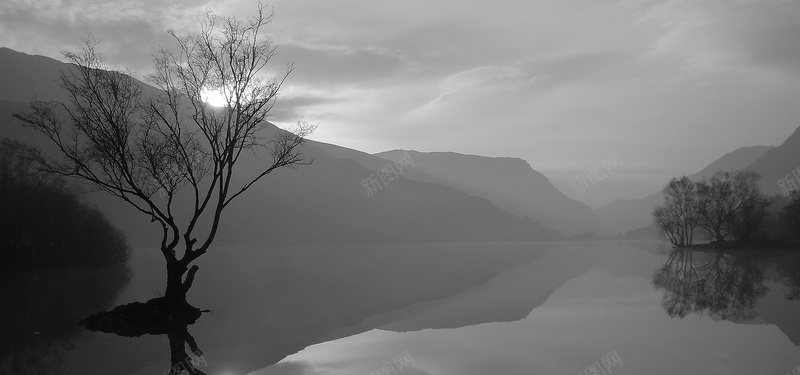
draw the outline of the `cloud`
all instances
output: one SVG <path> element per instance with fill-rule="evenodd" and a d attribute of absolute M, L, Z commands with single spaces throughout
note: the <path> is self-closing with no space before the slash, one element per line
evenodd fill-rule
<path fill-rule="evenodd" d="M 279 94 L 278 99 L 275 106 L 270 113 L 274 120 L 278 122 L 295 122 L 305 117 L 315 117 L 314 112 L 326 106 L 332 106 L 342 102 L 344 98 L 326 94 L 318 91 L 306 90 L 297 86 L 288 88 Z M 293 90 L 288 90 L 293 87 Z"/>
<path fill-rule="evenodd" d="M 295 70 L 291 80 L 303 84 L 313 83 L 318 85 L 339 84 L 352 86 L 357 85 L 369 85 L 393 80 L 405 70 L 410 68 L 401 56 L 377 47 L 355 48 L 343 45 L 315 44 L 293 40 L 278 40 L 279 45 L 277 59 L 293 62 Z"/>
<path fill-rule="evenodd" d="M 0 45 L 21 51 L 60 58 L 60 50 L 75 48 L 87 34 L 92 34 L 101 42 L 100 48 L 107 58 L 121 66 L 146 74 L 151 69 L 151 56 L 157 52 L 159 45 L 169 46 L 172 41 L 165 31 L 169 29 L 185 31 L 197 25 L 196 20 L 203 15 L 210 3 L 187 0 L 172 1 L 148 0 L 135 1 L 119 0 L 102 1 L 94 0 L 75 0 L 71 1 L 51 0 L 28 1 L 20 0 L 10 0 L 0 3 Z M 226 2 L 215 2 L 216 7 Z"/>
<path fill-rule="evenodd" d="M 789 70 L 795 74 L 800 73 L 800 38 L 796 37 L 800 34 L 800 7 L 790 2 L 775 1 L 763 4 L 753 2 L 742 5 L 740 11 L 729 16 L 727 20 L 733 26 L 731 32 L 745 51 L 746 61 L 750 64 L 755 65 L 772 66 Z"/>
<path fill-rule="evenodd" d="M 443 91 L 439 99 L 443 97 L 450 96 L 466 90 L 472 91 L 483 90 L 503 90 L 512 89 L 520 85 L 533 81 L 534 77 L 530 77 L 519 68 L 512 66 L 484 66 L 457 73 L 447 78 L 439 84 Z"/>
<path fill-rule="evenodd" d="M 738 70 L 747 69 L 751 70 L 768 69 L 778 66 L 796 71 L 800 65 L 800 43 L 796 37 L 800 31 L 800 8 L 796 2 L 777 0 L 751 1 L 670 0 L 666 1 L 646 1 L 629 4 L 639 15 L 638 20 L 656 28 L 657 36 L 651 46 L 650 54 L 680 62 L 683 67 L 701 73 L 716 73 L 732 69 Z"/>

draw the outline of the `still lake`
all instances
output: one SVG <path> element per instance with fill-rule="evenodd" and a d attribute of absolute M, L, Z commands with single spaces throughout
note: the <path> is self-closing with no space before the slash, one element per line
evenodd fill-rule
<path fill-rule="evenodd" d="M 199 260 L 200 271 L 188 299 L 198 308 L 211 310 L 187 329 L 202 352 L 203 372 L 216 375 L 253 374 L 412 374 L 461 375 L 510 374 L 788 374 L 800 363 L 800 251 L 723 253 L 674 251 L 661 242 L 557 242 L 549 243 L 316 246 L 215 248 Z M 87 331 L 75 323 L 84 317 L 86 306 L 107 310 L 118 304 L 147 300 L 163 293 L 165 273 L 162 259 L 155 249 L 135 249 L 130 260 L 131 279 L 112 294 L 102 287 L 111 285 L 116 275 L 92 268 L 5 275 L 2 279 L 3 295 L 13 295 L 0 318 L 3 346 L 0 370 L 33 373 L 74 374 L 164 374 L 170 367 L 169 341 L 165 335 L 132 338 Z"/>

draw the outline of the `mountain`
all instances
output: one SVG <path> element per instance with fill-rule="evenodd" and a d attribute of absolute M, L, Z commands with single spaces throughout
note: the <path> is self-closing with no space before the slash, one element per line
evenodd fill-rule
<path fill-rule="evenodd" d="M 68 64 L 43 56 L 30 55 L 12 50 L 4 47 L 0 47 L 0 74 L 2 78 L 0 89 L 0 100 L 11 102 L 25 103 L 35 96 L 42 100 L 65 100 L 66 96 L 57 89 L 56 82 L 62 69 L 69 68 Z"/>
<path fill-rule="evenodd" d="M 370 154 L 310 140 L 302 148 L 303 154 L 314 162 L 309 166 L 277 170 L 252 187 L 248 192 L 233 202 L 225 212 L 216 244 L 222 246 L 286 243 L 394 243 L 523 241 L 556 239 L 559 234 L 537 223 L 522 219 L 499 208 L 486 199 L 474 196 L 445 185 L 414 180 L 401 175 L 370 196 L 362 185 L 362 180 L 377 178 L 375 173 L 388 162 Z M 33 56 L 1 48 L 0 56 L 0 137 L 10 137 L 48 149 L 42 136 L 21 127 L 10 115 L 26 110 L 28 101 L 35 95 L 42 100 L 64 99 L 56 82 L 60 71 L 71 69 L 70 65 L 39 56 Z M 158 243 L 158 226 L 124 203 L 105 193 L 90 193 L 86 197 L 124 231 L 135 246 L 152 246 Z M 259 160 L 251 157 L 241 160 L 237 170 L 242 177 L 257 173 Z M 145 85 L 143 91 L 151 95 L 158 90 Z M 273 126 L 269 132 L 283 131 Z M 178 197 L 187 204 L 188 197 Z M 176 216 L 187 214 L 178 210 Z M 244 181 L 234 181 L 241 185 Z"/>
<path fill-rule="evenodd" d="M 774 146 L 754 146 L 750 147 L 742 147 L 725 155 L 697 173 L 688 177 L 694 181 L 698 181 L 704 178 L 709 178 L 718 171 L 728 171 L 746 168 L 750 165 L 775 148 Z"/>
<path fill-rule="evenodd" d="M 660 191 L 639 199 L 617 200 L 607 205 L 594 210 L 598 217 L 615 232 L 624 232 L 648 226 L 652 221 L 652 212 L 658 204 L 663 203 L 663 196 Z M 686 177 L 694 181 L 699 181 L 704 178 L 708 178 L 718 171 L 723 170 L 734 170 L 746 168 L 754 162 L 775 149 L 771 146 L 753 146 L 751 147 L 742 147 L 726 154 L 710 164 L 699 172 Z"/>
<path fill-rule="evenodd" d="M 797 171 L 798 175 L 794 175 L 793 171 L 800 167 L 800 126 L 780 145 L 771 149 L 749 165 L 747 168 L 760 174 L 759 187 L 764 194 L 771 195 L 784 193 L 779 187 L 777 181 L 784 179 L 793 181 L 796 190 L 800 185 L 800 170 Z"/>
<path fill-rule="evenodd" d="M 44 101 L 66 101 L 68 98 L 58 85 L 59 79 L 62 71 L 69 73 L 73 69 L 73 65 L 47 57 L 18 52 L 5 47 L 0 47 L 0 101 L 20 103 L 27 103 L 33 98 Z M 145 94 L 156 94 L 159 90 L 138 80 Z"/>
<path fill-rule="evenodd" d="M 498 207 L 521 217 L 527 217 L 557 231 L 565 235 L 571 235 L 592 231 L 598 233 L 606 233 L 602 223 L 589 207 L 566 196 L 559 190 L 542 174 L 536 171 L 523 159 L 504 157 L 496 158 L 447 152 L 421 152 L 401 150 L 394 150 L 376 154 L 384 159 L 391 160 L 405 153 L 413 160 L 414 166 L 404 171 L 406 177 L 414 180 L 445 185 L 488 200 Z"/>
<path fill-rule="evenodd" d="M 294 170 L 282 169 L 248 194 L 262 199 L 236 202 L 231 211 L 244 216 L 251 214 L 258 220 L 229 221 L 226 228 L 235 238 L 256 231 L 269 235 L 270 240 L 285 242 L 348 243 L 470 242 L 517 241 L 558 238 L 558 234 L 538 224 L 520 219 L 494 205 L 486 199 L 478 198 L 444 185 L 420 182 L 400 176 L 369 197 L 361 181 L 375 175 L 376 169 L 368 169 L 349 159 L 336 158 L 322 149 L 332 146 L 309 140 L 302 152 L 315 161 L 311 164 Z M 283 219 L 281 214 L 289 214 L 295 221 Z M 364 153 L 361 158 L 378 158 Z"/>

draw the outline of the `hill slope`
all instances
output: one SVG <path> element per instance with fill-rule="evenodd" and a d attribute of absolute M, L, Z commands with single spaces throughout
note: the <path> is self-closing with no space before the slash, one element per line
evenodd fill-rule
<path fill-rule="evenodd" d="M 780 194 L 784 193 L 777 183 L 778 180 L 786 179 L 794 181 L 795 188 L 800 187 L 799 177 L 794 176 L 793 171 L 800 166 L 800 126 L 780 145 L 771 149 L 749 165 L 748 168 L 760 174 L 759 187 L 766 195 Z"/>
<path fill-rule="evenodd" d="M 455 188 L 474 196 L 485 198 L 497 206 L 520 217 L 528 217 L 564 234 L 569 235 L 591 231 L 598 233 L 604 233 L 603 225 L 589 207 L 582 203 L 571 199 L 554 187 L 544 175 L 536 171 L 523 159 L 503 157 L 496 158 L 445 152 L 430 152 L 424 153 L 413 151 L 395 150 L 376 154 L 386 159 L 392 159 L 403 153 L 408 153 L 416 166 L 405 172 L 406 176 L 415 180 L 441 184 Z"/>

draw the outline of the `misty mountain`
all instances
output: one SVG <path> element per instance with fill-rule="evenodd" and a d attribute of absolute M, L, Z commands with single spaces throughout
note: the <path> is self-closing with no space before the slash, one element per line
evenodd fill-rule
<path fill-rule="evenodd" d="M 796 175 L 792 172 L 800 166 L 800 127 L 798 127 L 782 144 L 769 150 L 747 167 L 747 168 L 760 174 L 759 187 L 764 194 L 771 195 L 784 193 L 779 187 L 777 181 L 783 179 L 787 185 L 793 182 L 794 189 L 800 188 L 800 175 Z"/>
<path fill-rule="evenodd" d="M 441 184 L 455 188 L 474 196 L 485 198 L 497 206 L 520 217 L 528 217 L 566 235 L 578 234 L 590 231 L 604 234 L 604 228 L 600 220 L 589 207 L 566 196 L 559 190 L 541 173 L 534 170 L 525 160 L 507 157 L 488 157 L 447 152 L 422 152 L 399 150 L 395 150 L 375 154 L 388 160 L 407 152 L 414 161 L 415 166 L 404 173 L 412 180 Z"/>
<path fill-rule="evenodd" d="M 659 191 L 639 199 L 617 200 L 607 205 L 594 210 L 598 217 L 615 232 L 624 232 L 649 226 L 652 222 L 652 212 L 658 204 L 663 203 L 663 194 Z M 695 182 L 710 177 L 719 170 L 734 170 L 746 168 L 761 157 L 776 148 L 769 146 L 752 146 L 739 148 L 722 156 L 697 173 L 686 177 Z M 664 185 L 669 182 L 665 180 Z"/>
<path fill-rule="evenodd" d="M 260 198 L 237 201 L 230 211 L 244 217 L 252 215 L 255 220 L 229 220 L 224 228 L 231 237 L 229 241 L 234 242 L 250 233 L 261 233 L 271 241 L 284 242 L 347 243 L 472 242 L 515 241 L 558 238 L 558 234 L 536 223 L 518 218 L 500 209 L 487 200 L 471 196 L 461 191 L 442 185 L 415 181 L 401 176 L 385 185 L 370 197 L 361 182 L 375 175 L 375 169 L 367 169 L 352 160 L 335 158 L 320 148 L 321 143 L 310 141 L 303 148 L 304 156 L 315 159 L 310 166 L 279 170 L 249 192 L 249 196 Z"/>
<path fill-rule="evenodd" d="M 699 172 L 688 177 L 694 181 L 698 181 L 704 178 L 709 178 L 718 171 L 731 171 L 745 168 L 775 148 L 774 146 L 753 146 L 749 147 L 742 147 L 734 151 L 727 154 L 713 162 Z"/>
<path fill-rule="evenodd" d="M 33 98 L 44 101 L 60 101 L 64 102 L 69 99 L 66 94 L 58 85 L 58 80 L 62 71 L 68 72 L 73 69 L 72 65 L 48 57 L 23 53 L 4 47 L 0 47 L 0 101 L 4 101 L 27 104 Z M 159 90 L 138 80 L 135 80 L 141 84 L 142 90 L 147 95 L 156 94 Z"/>
<path fill-rule="evenodd" d="M 520 218 L 497 207 L 488 200 L 474 196 L 445 185 L 418 181 L 400 175 L 369 196 L 361 181 L 377 179 L 376 172 L 388 162 L 376 156 L 310 140 L 302 148 L 303 155 L 314 162 L 309 166 L 275 171 L 231 204 L 224 214 L 217 245 L 254 245 L 266 243 L 372 243 L 473 242 L 546 240 L 560 237 L 557 233 L 533 221 Z M 48 149 L 43 136 L 22 128 L 10 115 L 27 109 L 27 104 L 33 96 L 43 100 L 64 100 L 56 81 L 60 71 L 71 66 L 49 58 L 29 55 L 2 48 L 0 54 L 0 122 L 0 137 L 10 137 Z M 93 193 L 86 196 L 127 234 L 135 246 L 157 245 L 159 227 L 126 204 L 105 193 Z M 240 178 L 254 174 L 258 169 L 259 160 L 251 158 L 239 162 Z M 145 94 L 154 94 L 158 90 L 144 85 Z M 188 196 L 179 198 L 188 207 Z M 187 216 L 179 209 L 176 216 Z M 270 131 L 282 131 L 273 126 Z"/>

